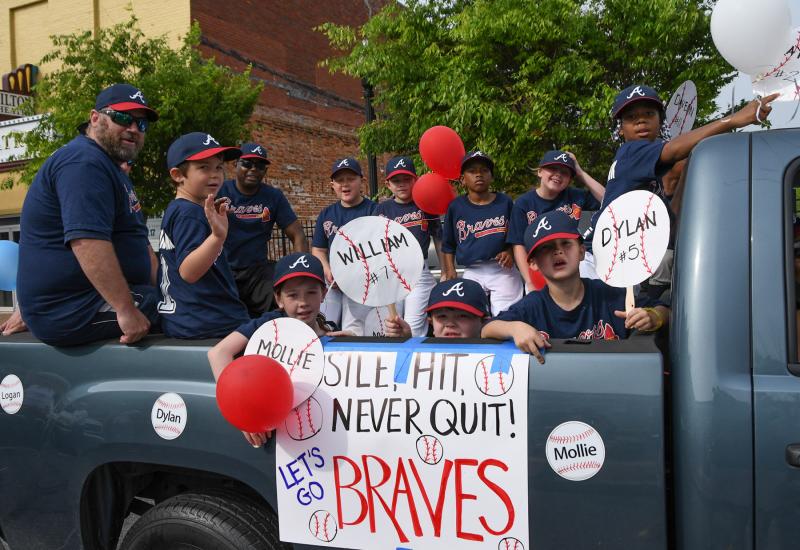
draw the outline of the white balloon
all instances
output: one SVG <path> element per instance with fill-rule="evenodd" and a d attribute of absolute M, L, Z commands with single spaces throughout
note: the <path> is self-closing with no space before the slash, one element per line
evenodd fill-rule
<path fill-rule="evenodd" d="M 734 67 L 744 73 L 754 75 L 764 72 L 776 64 L 784 53 L 786 45 L 791 42 L 791 13 L 786 0 L 719 0 L 713 10 L 711 20 L 711 32 L 714 43 L 721 55 Z"/>

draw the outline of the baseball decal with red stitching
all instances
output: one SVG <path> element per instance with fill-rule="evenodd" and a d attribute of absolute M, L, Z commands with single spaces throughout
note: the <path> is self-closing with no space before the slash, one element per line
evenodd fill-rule
<path fill-rule="evenodd" d="M 439 439 L 432 435 L 422 435 L 417 439 L 416 444 L 417 452 L 420 458 L 427 464 L 433 465 L 439 463 L 444 455 L 443 447 Z"/>
<path fill-rule="evenodd" d="M 8 374 L 0 382 L 0 405 L 5 413 L 13 415 L 19 411 L 22 406 L 24 397 L 24 389 L 21 381 L 15 374 Z"/>
<path fill-rule="evenodd" d="M 421 273 L 424 259 L 419 243 L 410 231 L 395 221 L 376 216 L 364 216 L 351 221 L 339 229 L 329 252 L 331 271 L 340 289 L 352 300 L 368 306 L 383 306 L 399 302 L 407 296 Z"/>
<path fill-rule="evenodd" d="M 290 318 L 279 318 L 267 322 L 257 329 L 248 342 L 244 354 L 249 355 L 257 354 L 272 358 L 282 365 L 288 372 L 294 388 L 293 407 L 297 407 L 311 396 L 320 384 L 324 369 L 323 346 L 313 329 L 302 321 Z"/>
<path fill-rule="evenodd" d="M 479 360 L 474 373 L 476 385 L 480 392 L 488 396 L 495 397 L 506 394 L 512 387 L 514 379 L 514 373 L 513 368 L 510 364 L 505 366 L 505 368 L 497 368 L 493 369 L 495 359 L 495 355 L 490 355 Z"/>
<path fill-rule="evenodd" d="M 293 439 L 299 441 L 308 439 L 314 436 L 320 431 L 323 425 L 323 413 L 321 405 L 314 397 L 310 397 L 290 412 L 285 421 L 286 433 Z"/>
<path fill-rule="evenodd" d="M 670 133 L 671 138 L 675 138 L 692 130 L 697 112 L 697 92 L 696 87 L 693 81 L 687 80 L 680 85 L 675 91 L 666 107 L 665 120 Z"/>
<path fill-rule="evenodd" d="M 670 233 L 670 221 L 667 208 L 661 199 L 648 191 L 637 190 L 626 193 L 616 199 L 604 209 L 597 222 L 592 243 L 592 251 L 594 255 L 597 275 L 604 282 L 615 287 L 627 287 L 636 285 L 651 277 L 661 262 L 667 249 Z"/>
<path fill-rule="evenodd" d="M 498 550 L 525 550 L 525 546 L 523 544 L 519 539 L 512 537 L 506 537 L 501 539 L 498 545 Z"/>
<path fill-rule="evenodd" d="M 577 421 L 567 421 L 555 427 L 549 435 L 546 444 L 546 453 L 548 462 L 553 471 L 563 478 L 572 481 L 581 481 L 591 478 L 601 470 L 605 460 L 605 446 L 602 438 L 595 428 L 583 422 Z"/>
<path fill-rule="evenodd" d="M 162 438 L 167 440 L 171 440 L 175 439 L 181 435 L 186 427 L 187 419 L 187 411 L 185 403 L 181 396 L 172 392 L 163 394 L 157 398 L 151 411 L 151 423 L 156 433 Z"/>
<path fill-rule="evenodd" d="M 335 537 L 338 531 L 336 523 L 336 518 L 329 512 L 325 510 L 316 510 L 311 516 L 309 523 L 309 530 L 314 537 L 319 540 L 325 542 L 331 542 Z"/>

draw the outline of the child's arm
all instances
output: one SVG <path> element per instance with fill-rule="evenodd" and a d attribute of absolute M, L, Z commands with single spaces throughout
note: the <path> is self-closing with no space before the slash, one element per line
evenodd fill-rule
<path fill-rule="evenodd" d="M 440 280 L 441 282 L 449 280 L 454 278 L 457 276 L 455 266 L 454 254 L 442 252 L 441 257 L 441 276 Z"/>
<path fill-rule="evenodd" d="M 514 256 L 508 247 L 497 254 L 494 259 L 496 260 L 501 267 L 509 269 L 514 266 Z"/>
<path fill-rule="evenodd" d="M 576 157 L 573 153 L 569 152 L 567 154 L 572 158 L 575 164 L 576 174 L 576 180 L 586 186 L 597 201 L 602 203 L 605 192 L 605 187 L 601 184 L 581 168 Z"/>
<path fill-rule="evenodd" d="M 507 321 L 493 320 L 486 324 L 481 331 L 481 338 L 493 338 L 503 340 L 508 338 L 512 338 L 516 346 L 522 351 L 534 355 L 541 365 L 544 363 L 544 358 L 539 349 L 551 347 L 549 341 L 543 337 L 541 333 L 531 325 L 521 321 Z"/>
<path fill-rule="evenodd" d="M 648 307 L 644 308 L 633 308 L 627 314 L 623 311 L 614 311 L 617 317 L 625 319 L 625 327 L 630 330 L 637 330 L 643 332 L 652 332 L 656 331 L 669 322 L 671 313 L 670 309 L 662 305 L 659 305 L 652 308 Z"/>
<path fill-rule="evenodd" d="M 326 278 L 326 284 L 329 284 L 333 282 L 333 278 L 328 258 L 328 248 L 320 248 L 312 245 L 312 255 L 319 259 L 323 266 L 325 278 Z"/>
<path fill-rule="evenodd" d="M 515 244 L 513 247 L 514 260 L 520 273 L 524 280 L 526 291 L 533 291 L 533 285 L 530 276 L 527 258 L 527 254 L 523 245 Z"/>
<path fill-rule="evenodd" d="M 211 229 L 211 233 L 199 247 L 186 256 L 179 266 L 179 272 L 182 279 L 191 284 L 196 282 L 207 273 L 221 253 L 228 230 L 228 203 L 224 201 L 215 202 L 213 195 L 208 195 L 204 204 L 205 215 Z"/>
<path fill-rule="evenodd" d="M 754 124 L 758 123 L 757 112 L 762 121 L 766 120 L 772 109 L 770 105 L 780 94 L 776 93 L 759 100 L 754 100 L 729 117 L 717 120 L 679 136 L 666 143 L 661 151 L 660 162 L 671 164 L 688 157 L 692 150 L 702 139 Z"/>

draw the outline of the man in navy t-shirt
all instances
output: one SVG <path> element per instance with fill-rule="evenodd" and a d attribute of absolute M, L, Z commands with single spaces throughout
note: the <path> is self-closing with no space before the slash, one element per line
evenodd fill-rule
<path fill-rule="evenodd" d="M 22 210 L 18 281 L 18 295 L 22 317 L 35 336 L 52 345 L 75 345 L 118 336 L 121 343 L 130 344 L 142 338 L 156 321 L 155 257 L 149 243 L 140 205 L 129 178 L 119 166 L 135 158 L 142 147 L 148 125 L 157 119 L 157 113 L 149 107 L 141 91 L 129 84 L 114 84 L 98 94 L 85 131 L 47 159 L 37 174 L 26 196 Z"/>
<path fill-rule="evenodd" d="M 238 290 L 240 299 L 247 306 L 250 317 L 257 317 L 271 308 L 273 299 L 272 278 L 274 263 L 267 261 L 267 246 L 276 223 L 291 240 L 294 252 L 308 252 L 308 243 L 301 224 L 282 191 L 263 182 L 270 163 L 266 149 L 258 143 L 245 143 L 240 147 L 242 154 L 236 164 L 235 179 L 225 181 L 217 194 L 218 198 L 227 197 L 230 201 L 229 229 L 224 247 Z"/>

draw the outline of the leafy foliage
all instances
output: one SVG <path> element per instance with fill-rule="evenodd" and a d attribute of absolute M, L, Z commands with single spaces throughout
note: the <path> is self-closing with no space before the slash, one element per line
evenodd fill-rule
<path fill-rule="evenodd" d="M 132 16 L 128 21 L 99 31 L 95 37 L 89 32 L 52 37 L 54 48 L 42 61 L 60 63 L 60 69 L 45 76 L 34 87 L 34 99 L 23 104 L 28 114 L 47 113 L 37 130 L 16 136 L 25 146 L 31 161 L 25 166 L 21 180 L 29 184 L 46 158 L 76 135 L 76 126 L 87 119 L 99 91 L 114 82 L 127 82 L 140 88 L 151 106 L 159 112 L 159 120 L 148 128 L 144 145 L 130 174 L 146 214 L 160 213 L 174 196 L 166 165 L 166 153 L 169 146 L 179 135 L 193 131 L 207 131 L 223 144 L 237 144 L 249 135 L 247 124 L 262 87 L 250 81 L 249 70 L 239 74 L 202 57 L 198 49 L 201 28 L 195 23 L 178 50 L 170 49 L 165 37 L 146 38 L 140 29 L 136 17 Z"/>
<path fill-rule="evenodd" d="M 499 187 L 513 192 L 527 189 L 535 178 L 535 169 L 543 152 L 554 147 L 574 151 L 583 167 L 603 181 L 617 146 L 610 138 L 612 121 L 609 114 L 615 93 L 632 83 L 645 83 L 659 90 L 665 102 L 684 80 L 691 79 L 697 84 L 699 100 L 698 121 L 704 120 L 715 111 L 714 97 L 735 74 L 714 49 L 709 32 L 710 2 L 699 0 L 650 0 L 644 3 L 627 0 L 410 0 L 403 5 L 394 1 L 359 28 L 327 24 L 320 28 L 341 55 L 325 62 L 329 69 L 365 79 L 374 85 L 378 120 L 359 129 L 363 150 L 369 153 L 416 152 L 419 138 L 427 128 L 441 123 L 460 133 L 468 150 L 477 147 L 493 156 L 497 164 L 495 177 Z"/>

